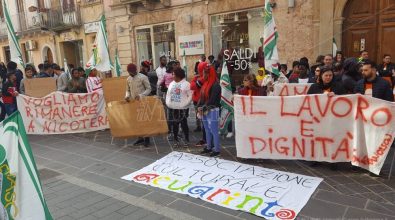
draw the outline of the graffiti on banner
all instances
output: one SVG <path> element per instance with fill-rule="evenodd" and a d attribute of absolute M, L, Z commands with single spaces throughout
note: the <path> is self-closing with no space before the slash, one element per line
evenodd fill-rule
<path fill-rule="evenodd" d="M 303 84 L 295 83 L 280 83 L 274 85 L 274 92 L 273 90 L 274 96 L 289 96 L 306 95 L 309 89 L 312 84 L 310 83 Z"/>
<path fill-rule="evenodd" d="M 294 219 L 307 202 L 322 180 L 321 178 L 314 177 L 279 171 L 216 158 L 212 158 L 180 152 L 172 152 L 163 158 L 144 168 L 121 178 L 123 179 L 140 183 L 191 196 L 224 207 L 236 210 L 241 210 L 269 219 Z"/>
<path fill-rule="evenodd" d="M 102 92 L 74 94 L 58 92 L 54 92 L 42 98 L 37 98 L 21 95 L 17 96 L 17 103 L 25 125 L 28 134 L 55 134 L 76 133 L 93 131 L 105 129 L 109 127 L 106 113 L 104 100 Z"/>
<path fill-rule="evenodd" d="M 237 156 L 243 158 L 280 159 L 337 162 L 350 162 L 354 165 L 366 169 L 375 174 L 379 174 L 394 138 L 395 132 L 395 104 L 370 97 L 360 95 L 340 96 L 330 97 L 326 95 L 313 95 L 309 96 L 250 97 L 246 96 L 235 96 L 235 115 Z"/>

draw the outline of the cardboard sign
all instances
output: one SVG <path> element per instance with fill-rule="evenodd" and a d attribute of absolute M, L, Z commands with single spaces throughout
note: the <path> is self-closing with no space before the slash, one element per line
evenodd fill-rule
<path fill-rule="evenodd" d="M 32 97 L 39 98 L 46 96 L 51 93 L 56 91 L 57 90 L 56 85 L 56 79 L 51 77 L 49 78 L 39 78 L 27 79 L 24 81 L 25 85 L 25 95 Z"/>
<path fill-rule="evenodd" d="M 168 128 L 163 105 L 161 101 L 157 98 L 152 96 L 148 96 L 139 101 L 134 100 L 129 102 L 124 101 L 112 102 L 108 103 L 106 108 L 108 116 L 112 136 L 114 137 L 121 138 L 138 137 L 159 135 L 168 133 Z"/>
<path fill-rule="evenodd" d="M 104 98 L 106 102 L 107 103 L 115 101 L 120 101 L 124 100 L 126 92 L 127 76 L 125 77 L 107 78 L 103 79 L 102 84 L 102 85 L 104 92 Z"/>
<path fill-rule="evenodd" d="M 108 128 L 108 121 L 106 113 L 104 100 L 102 92 L 86 93 L 77 94 L 71 93 L 54 92 L 47 96 L 42 98 L 35 98 L 22 95 L 17 96 L 17 100 L 18 108 L 22 116 L 26 129 L 29 134 L 56 134 L 77 133 L 101 130 Z"/>
<path fill-rule="evenodd" d="M 248 212 L 269 219 L 294 219 L 307 202 L 322 180 L 321 178 L 314 177 L 285 172 L 239 163 L 237 162 L 174 151 L 163 158 L 144 168 L 126 176 L 122 177 L 122 179 L 128 180 L 174 192 L 183 194 L 209 202 L 223 207 Z"/>
<path fill-rule="evenodd" d="M 243 158 L 255 158 L 339 162 L 350 162 L 355 166 L 361 167 L 374 173 L 379 174 L 395 136 L 395 104 L 367 96 L 357 95 L 328 97 L 327 95 L 313 95 L 309 96 L 254 97 L 242 96 L 235 96 L 235 123 L 237 156 Z"/>
<path fill-rule="evenodd" d="M 280 83 L 274 85 L 273 95 L 276 96 L 290 96 L 303 95 L 307 95 L 307 93 L 312 83 L 303 84 L 295 83 Z"/>

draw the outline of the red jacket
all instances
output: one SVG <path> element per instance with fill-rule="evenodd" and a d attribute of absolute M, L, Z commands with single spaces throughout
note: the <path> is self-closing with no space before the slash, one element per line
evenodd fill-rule
<path fill-rule="evenodd" d="M 265 87 L 258 87 L 254 89 L 252 89 L 251 96 L 266 96 L 267 94 Z M 239 89 L 238 94 L 241 95 L 249 95 L 249 89 L 246 87 L 242 87 L 244 88 Z"/>
<path fill-rule="evenodd" d="M 203 81 L 201 77 L 198 75 L 196 75 L 192 80 L 190 86 L 190 87 L 193 92 L 192 99 L 194 103 L 198 103 L 200 99 L 201 87 L 202 86 L 201 82 Z"/>

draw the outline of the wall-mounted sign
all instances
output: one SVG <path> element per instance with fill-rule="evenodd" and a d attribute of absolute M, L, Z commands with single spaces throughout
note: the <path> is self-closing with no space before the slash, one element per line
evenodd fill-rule
<path fill-rule="evenodd" d="M 185 55 L 197 55 L 204 54 L 204 36 L 203 34 L 199 34 L 197 35 L 179 36 L 178 40 L 178 44 L 179 54 L 181 57 L 184 53 L 185 50 Z"/>
<path fill-rule="evenodd" d="M 366 48 L 365 45 L 366 41 L 365 38 L 361 38 L 361 46 L 360 51 L 366 50 L 364 49 Z"/>
<path fill-rule="evenodd" d="M 96 22 L 92 22 L 84 24 L 85 35 L 86 34 L 90 33 L 94 33 L 98 32 L 98 31 L 100 27 L 100 22 L 98 21 Z"/>
<path fill-rule="evenodd" d="M 65 41 L 74 41 L 78 39 L 78 37 L 76 33 L 71 31 L 71 32 L 60 33 L 62 34 L 60 35 L 62 40 Z"/>

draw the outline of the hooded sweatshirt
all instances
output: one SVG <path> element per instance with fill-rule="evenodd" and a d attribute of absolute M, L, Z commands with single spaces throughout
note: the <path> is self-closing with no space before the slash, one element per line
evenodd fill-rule
<path fill-rule="evenodd" d="M 179 82 L 175 82 L 175 81 L 171 82 L 168 89 L 166 97 L 166 104 L 168 108 L 173 109 L 187 109 L 192 100 L 192 92 L 190 88 L 190 83 L 183 79 L 183 80 Z"/>

